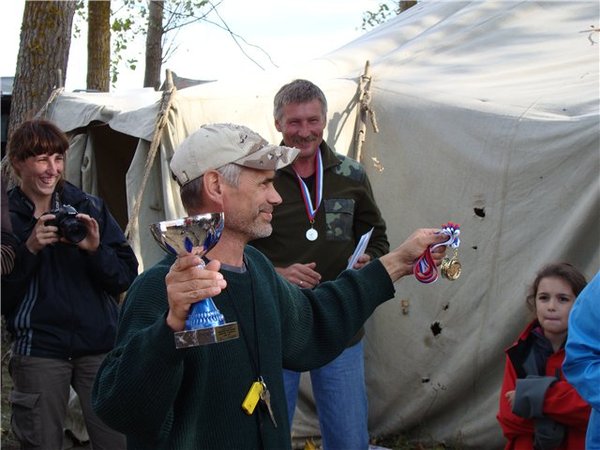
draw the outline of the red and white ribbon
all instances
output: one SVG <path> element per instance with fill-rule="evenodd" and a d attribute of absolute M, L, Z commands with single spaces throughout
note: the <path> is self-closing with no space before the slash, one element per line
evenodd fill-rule
<path fill-rule="evenodd" d="M 448 240 L 444 242 L 429 246 L 423 254 L 418 258 L 413 267 L 413 272 L 416 279 L 422 283 L 428 284 L 435 282 L 438 278 L 438 271 L 432 256 L 432 251 L 436 248 L 442 246 L 447 246 L 457 249 L 460 244 L 460 225 L 450 222 L 442 226 L 439 232 L 448 236 Z"/>
<path fill-rule="evenodd" d="M 319 149 L 318 149 L 315 156 L 315 200 L 313 204 L 309 190 L 304 181 L 296 171 L 297 178 L 308 218 L 311 225 L 314 223 L 314 219 L 321 203 L 323 194 L 323 167 L 321 153 Z"/>

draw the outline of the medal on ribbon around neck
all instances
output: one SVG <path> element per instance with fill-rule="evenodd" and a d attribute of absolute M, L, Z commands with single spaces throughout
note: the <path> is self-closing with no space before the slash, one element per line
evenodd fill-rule
<path fill-rule="evenodd" d="M 458 279 L 462 271 L 462 267 L 458 257 L 458 248 L 460 244 L 460 225 L 450 222 L 442 226 L 440 233 L 448 236 L 448 240 L 428 247 L 415 264 L 413 268 L 414 274 L 418 281 L 425 283 L 431 283 L 436 281 L 438 277 L 438 273 L 431 253 L 434 249 L 440 246 L 446 246 L 454 248 L 454 254 L 451 258 L 445 257 L 442 261 L 440 268 L 443 277 L 452 281 Z"/>
<path fill-rule="evenodd" d="M 315 241 L 318 237 L 318 233 L 316 229 L 313 228 L 313 224 L 311 222 L 311 228 L 308 229 L 305 234 L 307 240 L 311 241 Z"/>
<path fill-rule="evenodd" d="M 310 223 L 310 228 L 306 231 L 305 236 L 307 240 L 312 242 L 316 240 L 319 235 L 318 231 L 314 228 L 315 217 L 321 203 L 323 194 L 323 170 L 322 159 L 320 150 L 317 150 L 315 157 L 315 198 L 314 207 L 310 194 L 310 192 L 304 181 L 296 171 L 297 178 L 304 203 L 306 212 Z"/>

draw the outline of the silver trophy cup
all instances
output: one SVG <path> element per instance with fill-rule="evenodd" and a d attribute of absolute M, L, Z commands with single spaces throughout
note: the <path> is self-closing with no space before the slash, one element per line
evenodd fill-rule
<path fill-rule="evenodd" d="M 207 213 L 178 219 L 163 221 L 152 224 L 150 228 L 153 237 L 164 250 L 175 255 L 182 256 L 188 254 L 194 254 L 202 257 L 215 246 L 221 235 L 224 224 L 224 213 Z M 238 338 L 239 334 L 237 322 L 225 323 L 224 317 L 210 297 L 193 304 L 186 322 L 186 330 L 175 333 L 175 342 L 176 348 L 184 348 L 221 342 Z M 204 262 L 200 265 L 204 268 Z"/>

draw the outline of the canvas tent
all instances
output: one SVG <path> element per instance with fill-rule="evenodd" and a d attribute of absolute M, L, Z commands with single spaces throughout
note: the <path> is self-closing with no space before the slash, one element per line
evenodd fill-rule
<path fill-rule="evenodd" d="M 598 2 L 521 1 L 423 2 L 338 50 L 299 66 L 269 71 L 258 77 L 243 76 L 173 91 L 166 96 L 147 90 L 125 94 L 62 93 L 49 105 L 48 116 L 73 135 L 68 177 L 89 191 L 101 194 L 114 204 L 124 227 L 133 210 L 148 167 L 139 213 L 129 237 L 146 268 L 162 254 L 147 232 L 151 222 L 185 215 L 167 165 L 180 140 L 206 122 L 237 122 L 250 126 L 275 143 L 280 140 L 272 121 L 272 98 L 280 85 L 295 78 L 310 78 L 324 89 L 330 103 L 326 140 L 339 151 L 362 159 L 387 223 L 391 245 L 398 245 L 414 228 L 460 222 L 463 275 L 455 282 L 441 280 L 426 286 L 409 277 L 396 284 L 396 298 L 380 307 L 367 322 L 365 342 L 371 433 L 375 436 L 411 431 L 416 438 L 462 444 L 462 448 L 501 449 L 503 442 L 495 417 L 504 361 L 503 351 L 528 320 L 524 302 L 525 286 L 539 267 L 548 261 L 569 260 L 591 277 L 600 269 L 599 35 Z M 295 437 L 319 436 L 308 380 L 304 379 L 293 432 Z M 157 157 L 147 164 L 156 133 Z M 355 135 L 366 137 L 358 157 Z M 357 115 L 365 120 L 364 132 L 359 133 Z M 160 114 L 162 97 L 170 107 Z M 165 127 L 155 133 L 158 116 Z M 362 77 L 369 60 L 370 78 Z M 361 83 L 370 89 L 361 95 Z"/>

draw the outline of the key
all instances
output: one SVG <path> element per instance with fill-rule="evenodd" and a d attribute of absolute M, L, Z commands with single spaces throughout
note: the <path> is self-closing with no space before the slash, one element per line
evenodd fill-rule
<path fill-rule="evenodd" d="M 262 399 L 262 392 L 265 386 L 264 382 L 255 381 L 252 384 L 242 404 L 242 408 L 247 415 L 252 415 L 256 406 L 258 403 L 259 399 Z"/>
<path fill-rule="evenodd" d="M 273 423 L 274 427 L 277 428 L 277 423 L 274 416 L 271 405 L 270 398 L 270 393 L 267 387 L 265 382 L 264 382 L 261 377 L 262 389 L 260 395 L 260 399 L 263 401 L 267 408 L 270 418 Z"/>

